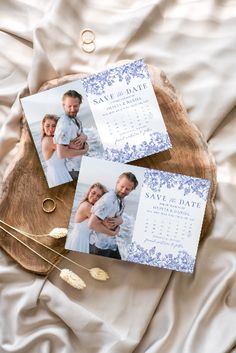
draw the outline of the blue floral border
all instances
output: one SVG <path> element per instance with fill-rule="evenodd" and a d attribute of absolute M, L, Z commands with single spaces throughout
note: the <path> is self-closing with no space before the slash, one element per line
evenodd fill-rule
<path fill-rule="evenodd" d="M 179 251 L 176 255 L 170 253 L 166 254 L 161 253 L 156 246 L 155 246 L 148 250 L 144 248 L 140 245 L 133 241 L 128 251 L 127 261 L 143 264 L 179 271 L 192 273 L 194 269 L 195 259 L 187 252 L 183 250 Z"/>
<path fill-rule="evenodd" d="M 184 191 L 184 196 L 191 193 L 198 195 L 202 199 L 206 201 L 207 199 L 210 186 L 210 180 L 193 177 L 188 176 L 179 174 L 161 171 L 155 170 L 149 170 L 147 169 L 144 174 L 143 185 L 147 185 L 152 191 L 157 192 L 164 186 L 169 189 L 173 188 L 177 188 Z"/>
<path fill-rule="evenodd" d="M 166 150 L 172 147 L 169 137 L 167 133 L 154 132 L 149 135 L 150 137 L 149 141 L 144 141 L 138 145 L 131 145 L 127 142 L 122 149 L 110 148 L 105 148 L 103 158 L 107 160 L 111 160 L 111 161 L 124 163 L 142 158 L 153 154 L 159 152 Z"/>
<path fill-rule="evenodd" d="M 132 78 L 137 77 L 141 79 L 148 79 L 149 75 L 147 67 L 144 63 L 143 59 L 139 59 L 139 60 L 116 67 L 88 77 L 81 80 L 85 91 L 87 95 L 89 94 L 100 95 L 105 93 L 105 86 L 112 86 L 115 81 L 119 81 L 120 82 L 124 80 L 126 81 L 127 85 L 131 82 Z"/>

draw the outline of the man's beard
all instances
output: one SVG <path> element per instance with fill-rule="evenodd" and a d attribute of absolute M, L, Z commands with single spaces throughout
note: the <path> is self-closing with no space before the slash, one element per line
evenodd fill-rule
<path fill-rule="evenodd" d="M 117 197 L 121 198 L 122 200 L 126 195 L 121 194 L 118 192 L 116 192 Z"/>

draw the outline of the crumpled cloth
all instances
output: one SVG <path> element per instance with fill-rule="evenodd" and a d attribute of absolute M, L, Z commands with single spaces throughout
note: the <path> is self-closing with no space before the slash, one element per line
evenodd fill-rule
<path fill-rule="evenodd" d="M 23 270 L 0 250 L 0 352 L 10 353 L 72 353 L 76 352 L 95 353 L 213 353 L 236 353 L 236 210 L 235 204 L 236 194 L 236 86 L 235 63 L 236 31 L 236 0 L 153 1 L 121 0 L 107 1 L 13 0 L 0 2 L 0 127 L 0 170 L 2 174 L 20 138 L 20 119 L 22 114 L 19 97 L 35 93 L 45 81 L 68 74 L 80 72 L 96 72 L 120 60 L 144 58 L 145 62 L 162 69 L 181 95 L 190 118 L 202 132 L 216 161 L 218 186 L 216 201 L 216 217 L 209 235 L 200 243 L 194 275 L 180 273 L 85 255 L 71 254 L 73 258 L 88 267 L 100 266 L 110 273 L 111 279 L 105 283 L 95 281 L 86 273 L 80 273 L 87 283 L 87 289 L 78 293 L 58 279 L 57 269 L 46 279 Z M 80 47 L 80 30 L 90 27 L 96 34 L 96 50 L 90 54 L 83 52 Z"/>

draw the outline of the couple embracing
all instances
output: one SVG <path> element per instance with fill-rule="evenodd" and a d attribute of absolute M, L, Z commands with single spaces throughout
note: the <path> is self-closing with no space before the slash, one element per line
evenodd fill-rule
<path fill-rule="evenodd" d="M 41 125 L 42 148 L 42 152 L 47 168 L 47 180 L 50 188 L 51 187 L 62 184 L 77 179 L 80 164 L 81 156 L 86 154 L 88 150 L 87 136 L 84 134 L 81 120 L 79 119 L 77 115 L 80 109 L 80 105 L 82 104 L 82 95 L 74 90 L 70 90 L 65 92 L 62 98 L 62 101 L 64 112 L 60 117 L 54 114 L 46 114 L 43 119 Z"/>
<path fill-rule="evenodd" d="M 137 187 L 138 182 L 134 174 L 130 172 L 125 172 L 119 176 L 114 190 L 107 191 L 107 190 L 102 184 L 98 183 L 91 185 L 85 197 L 81 202 L 77 210 L 75 218 L 75 222 L 68 245 L 69 249 L 119 259 L 121 258 L 117 244 L 116 237 L 119 233 L 121 224 L 123 223 L 122 216 L 125 206 L 124 199 Z"/>

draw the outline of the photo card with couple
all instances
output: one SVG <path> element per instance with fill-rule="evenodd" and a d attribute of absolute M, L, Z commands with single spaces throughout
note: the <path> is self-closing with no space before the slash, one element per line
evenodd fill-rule
<path fill-rule="evenodd" d="M 91 76 L 62 85 L 21 99 L 22 106 L 48 183 L 49 188 L 77 179 L 80 168 L 82 156 L 87 156 L 125 163 L 166 150 L 172 147 L 153 88 L 147 68 L 142 58 L 110 69 Z"/>
<path fill-rule="evenodd" d="M 193 272 L 209 189 L 211 184 L 209 180 L 173 173 L 156 170 L 84 156 L 82 160 L 79 178 L 76 190 L 68 230 L 67 240 L 65 245 L 66 249 L 97 255 L 184 272 Z"/>

